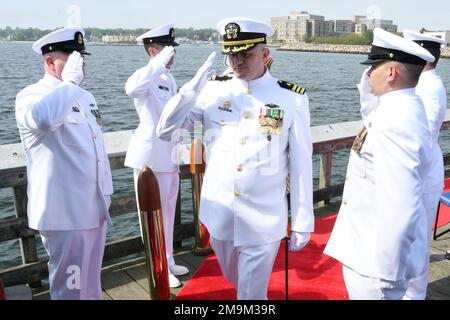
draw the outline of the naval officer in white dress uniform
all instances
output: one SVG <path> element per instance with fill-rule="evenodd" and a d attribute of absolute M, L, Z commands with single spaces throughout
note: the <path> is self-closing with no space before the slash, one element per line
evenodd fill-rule
<path fill-rule="evenodd" d="M 356 138 L 351 151 L 341 207 L 333 231 L 325 249 L 325 253 L 343 263 L 343 275 L 350 299 L 402 299 L 405 295 L 411 266 L 417 263 L 414 243 L 421 232 L 427 228 L 425 208 L 423 202 L 423 183 L 429 169 L 430 142 L 425 109 L 421 100 L 415 93 L 415 87 L 425 63 L 434 61 L 434 57 L 426 50 L 415 43 L 378 28 L 375 28 L 371 53 L 363 64 L 371 65 L 371 69 L 365 72 L 360 88 L 362 102 L 372 101 L 370 106 L 362 105 L 364 128 Z M 373 109 L 373 101 L 378 102 Z"/>
<path fill-rule="evenodd" d="M 427 229 L 415 243 L 419 248 L 415 251 L 423 258 L 417 257 L 417 261 L 410 273 L 410 277 L 414 279 L 409 282 L 406 298 L 413 299 L 425 299 L 428 285 L 429 265 L 429 253 L 432 237 L 432 229 L 440 196 L 442 193 L 444 185 L 444 172 L 443 157 L 441 149 L 438 143 L 440 129 L 444 119 L 447 107 L 447 102 L 446 89 L 441 78 L 436 71 L 436 67 L 439 60 L 441 49 L 441 45 L 445 43 L 444 40 L 410 30 L 404 30 L 403 33 L 404 38 L 414 41 L 430 52 L 435 58 L 435 62 L 428 62 L 425 66 L 422 72 L 416 87 L 416 93 L 422 100 L 425 107 L 431 139 L 431 157 L 430 170 L 425 180 L 424 187 L 424 203 L 427 213 Z"/>
<path fill-rule="evenodd" d="M 103 139 L 102 127 L 103 123 L 96 101 L 90 93 L 80 87 L 85 75 L 84 55 L 88 54 L 85 50 L 83 28 L 62 28 L 51 33 L 33 43 L 33 51 L 43 55 L 45 74 L 42 79 L 19 92 L 16 99 L 16 117 L 22 143 L 26 153 L 27 163 L 28 195 L 28 213 L 29 227 L 40 231 L 44 246 L 49 256 L 48 264 L 51 299 L 102 299 L 100 275 L 105 243 L 107 223 L 110 223 L 109 208 L 113 191 L 110 167 Z"/>
<path fill-rule="evenodd" d="M 170 98 L 177 93 L 177 86 L 174 78 L 169 71 L 174 62 L 175 51 L 174 47 L 179 45 L 175 40 L 175 33 L 173 24 L 166 24 L 155 28 L 138 37 L 137 40 L 144 42 L 144 47 L 150 59 L 147 65 L 137 70 L 127 81 L 125 86 L 126 94 L 133 98 L 139 118 L 139 124 L 131 139 L 125 161 L 125 166 L 133 168 L 135 185 L 140 172 L 146 164 L 155 172 L 159 185 L 163 217 L 164 234 L 169 272 L 169 283 L 171 287 L 179 287 L 182 283 L 175 277 L 189 273 L 187 267 L 176 265 L 173 256 L 173 236 L 174 222 L 179 184 L 178 165 L 171 157 L 177 143 L 160 140 L 156 135 L 156 127 L 163 109 Z"/>
<path fill-rule="evenodd" d="M 200 219 L 211 235 L 211 243 L 224 276 L 237 288 L 237 299 L 267 299 L 268 282 L 281 239 L 286 236 L 288 217 L 288 206 L 286 194 L 286 177 L 290 171 L 291 224 L 292 228 L 291 250 L 300 250 L 309 240 L 314 227 L 312 192 L 312 148 L 308 99 L 304 88 L 273 78 L 265 66 L 270 50 L 265 46 L 266 38 L 274 33 L 270 25 L 247 18 L 228 18 L 218 22 L 217 29 L 223 36 L 223 50 L 234 76 L 215 76 L 208 81 L 215 56 L 213 52 L 192 80 L 183 86 L 178 94 L 170 100 L 163 111 L 157 130 L 159 136 L 167 141 L 178 128 L 192 129 L 196 121 L 202 122 L 206 147 L 206 170 L 201 194 Z"/>

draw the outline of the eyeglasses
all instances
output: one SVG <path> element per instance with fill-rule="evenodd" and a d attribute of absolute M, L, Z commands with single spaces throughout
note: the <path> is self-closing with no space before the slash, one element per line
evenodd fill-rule
<path fill-rule="evenodd" d="M 252 53 L 249 51 L 245 51 L 243 52 L 235 53 L 231 53 L 226 56 L 228 56 L 230 60 L 234 60 L 238 58 L 242 59 L 240 60 L 245 60 L 252 56 Z"/>

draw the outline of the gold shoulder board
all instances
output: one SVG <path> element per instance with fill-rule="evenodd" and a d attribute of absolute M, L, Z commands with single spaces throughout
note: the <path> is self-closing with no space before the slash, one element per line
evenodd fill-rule
<path fill-rule="evenodd" d="M 280 87 L 290 90 L 303 95 L 306 91 L 306 89 L 302 87 L 286 81 L 280 80 L 278 80 L 278 85 L 279 83 Z"/>

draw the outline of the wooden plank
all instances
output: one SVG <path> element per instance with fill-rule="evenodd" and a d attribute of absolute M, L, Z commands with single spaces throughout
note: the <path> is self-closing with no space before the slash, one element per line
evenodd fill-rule
<path fill-rule="evenodd" d="M 26 185 L 27 181 L 27 176 L 25 167 L 16 170 L 12 170 L 8 172 L 1 172 L 0 177 L 0 188 L 13 187 L 17 186 Z"/>
<path fill-rule="evenodd" d="M 28 220 L 23 217 L 18 218 L 11 218 L 0 220 L 0 242 L 20 238 L 24 238 L 32 236 L 38 234 L 39 232 L 35 230 L 28 228 Z"/>
<path fill-rule="evenodd" d="M 450 154 L 445 155 L 443 156 L 444 164 L 445 165 L 450 165 Z"/>
<path fill-rule="evenodd" d="M 37 288 L 33 289 L 32 293 L 33 295 L 33 300 L 51 300 L 51 298 L 48 284 L 47 284 Z"/>
<path fill-rule="evenodd" d="M 102 274 L 102 289 L 114 300 L 149 300 L 149 294 L 129 276 L 122 270 L 114 271 Z"/>
<path fill-rule="evenodd" d="M 320 156 L 320 166 L 319 185 L 319 189 L 327 188 L 331 186 L 332 166 L 332 155 L 333 155 L 332 151 L 327 151 L 329 152 L 322 153 Z M 320 207 L 329 203 L 329 197 L 328 199 L 324 199 L 324 201 L 320 201 L 318 204 Z"/>
<path fill-rule="evenodd" d="M 104 291 L 102 292 L 103 300 L 113 300 L 112 297 L 106 292 Z"/>
<path fill-rule="evenodd" d="M 427 293 L 428 299 L 433 300 L 446 300 L 450 299 L 450 260 L 444 259 L 445 252 L 444 250 L 438 249 L 432 246 L 430 253 L 430 272 L 428 289 Z M 446 248 L 450 248 L 450 240 L 446 238 Z"/>
<path fill-rule="evenodd" d="M 186 224 L 176 225 L 174 227 L 174 241 L 179 241 L 189 239 L 194 236 L 194 223 L 184 223 Z"/>
<path fill-rule="evenodd" d="M 5 286 L 11 286 L 30 283 L 35 283 L 43 279 L 48 278 L 47 260 L 31 263 L 10 268 L 0 271 L 0 276 Z"/>
<path fill-rule="evenodd" d="M 31 235 L 20 239 L 20 243 L 22 259 L 22 263 L 25 264 L 36 262 L 38 261 L 38 257 L 37 252 L 35 236 Z M 27 219 L 27 205 L 28 201 L 27 194 L 27 185 L 17 186 L 13 188 L 15 209 L 17 218 Z M 36 283 L 31 285 L 40 286 L 40 283 Z"/>
<path fill-rule="evenodd" d="M 436 249 L 440 250 L 443 252 L 444 252 L 449 249 L 450 249 L 450 232 L 441 236 L 436 240 L 432 240 L 431 246 Z M 450 228 L 450 224 L 447 224 L 437 229 L 437 233 L 442 232 Z"/>
<path fill-rule="evenodd" d="M 136 253 L 143 252 L 143 246 L 142 241 L 140 235 L 135 237 L 131 237 L 111 242 L 106 244 L 103 260 L 103 262 L 115 259 Z"/>
<path fill-rule="evenodd" d="M 146 264 L 145 262 L 136 265 L 125 268 L 122 270 L 126 273 L 138 284 L 148 293 L 149 293 L 149 286 L 147 274 Z"/>
<path fill-rule="evenodd" d="M 136 197 L 135 197 L 134 193 L 118 197 L 113 196 L 112 201 L 109 212 L 111 217 L 119 216 L 120 215 L 127 214 L 131 212 L 136 212 L 137 215 Z"/>
<path fill-rule="evenodd" d="M 334 201 L 336 202 L 331 202 L 327 205 L 322 207 L 315 208 L 314 211 L 314 215 L 317 217 L 326 217 L 332 214 L 334 214 L 338 213 L 339 209 L 340 209 L 341 201 Z"/>
<path fill-rule="evenodd" d="M 340 196 L 342 195 L 344 184 L 337 184 L 339 185 L 334 185 L 324 189 L 315 190 L 313 193 L 313 202 L 316 203 L 323 200 L 329 199 Z"/>
<path fill-rule="evenodd" d="M 201 265 L 206 258 L 208 256 L 204 256 L 196 255 L 190 251 L 186 251 L 184 254 L 176 256 L 179 262 L 179 264 L 186 266 L 189 270 L 192 276 L 195 272 Z"/>

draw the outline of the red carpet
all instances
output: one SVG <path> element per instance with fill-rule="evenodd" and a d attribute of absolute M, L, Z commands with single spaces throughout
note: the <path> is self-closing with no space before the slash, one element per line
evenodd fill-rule
<path fill-rule="evenodd" d="M 331 233 L 337 214 L 324 218 L 316 218 L 315 230 L 308 245 L 299 252 L 289 252 L 289 300 L 338 300 L 347 299 L 347 292 L 343 281 L 341 264 L 335 260 L 330 258 L 322 253 Z M 211 254 L 203 263 L 191 279 L 186 284 L 177 295 L 177 299 L 183 300 L 236 300 L 236 291 L 232 286 L 222 275 L 215 256 Z M 285 299 L 284 241 L 282 241 L 270 281 L 268 295 L 269 300 L 281 300 Z M 438 226 L 442 226 L 450 222 L 450 208 L 442 205 L 439 217 Z M 450 179 L 446 179 L 445 184 L 445 191 L 450 191 Z"/>
<path fill-rule="evenodd" d="M 298 252 L 289 252 L 289 299 L 316 300 L 326 300 L 347 299 L 347 294 L 342 277 L 341 264 L 322 253 L 328 240 L 337 215 L 316 219 L 315 231 L 308 245 L 302 250 Z M 186 284 L 177 295 L 177 299 L 196 300 L 236 300 L 236 291 L 232 286 L 222 275 L 215 256 L 211 254 L 203 263 L 191 279 Z M 284 240 L 280 248 L 273 270 L 269 285 L 268 300 L 281 300 L 285 299 Z"/>

